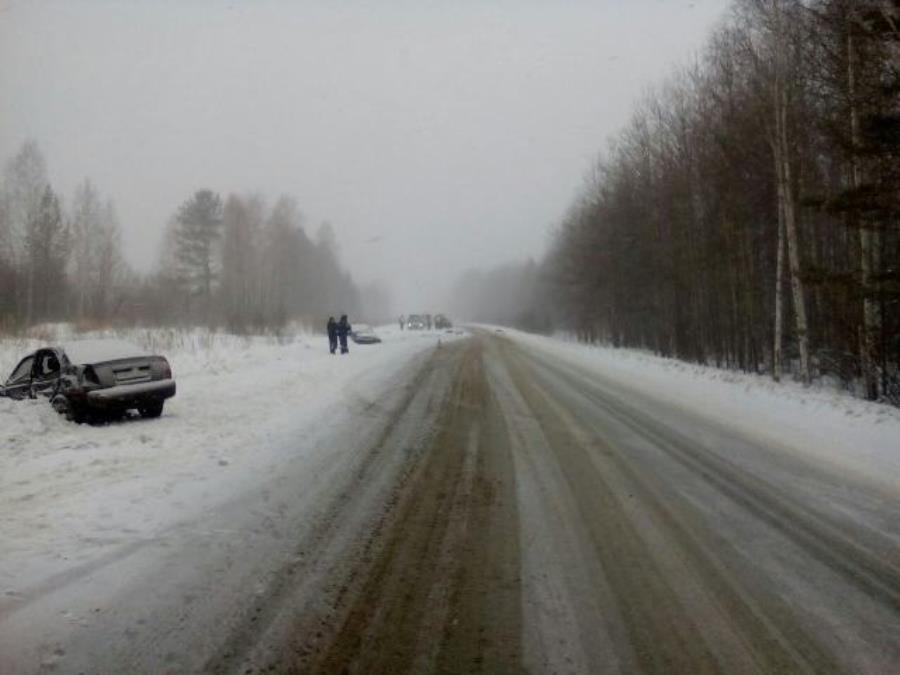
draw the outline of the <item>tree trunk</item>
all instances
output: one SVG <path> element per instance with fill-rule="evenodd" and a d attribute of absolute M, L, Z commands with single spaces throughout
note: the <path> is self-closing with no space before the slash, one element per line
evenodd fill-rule
<path fill-rule="evenodd" d="M 784 203 L 782 184 L 779 175 L 778 186 L 778 222 L 776 266 L 775 299 L 774 334 L 773 357 L 773 378 L 776 382 L 780 382 L 783 370 L 783 298 L 784 256 L 785 247 L 784 238 L 784 216 L 783 201 Z"/>
<path fill-rule="evenodd" d="M 26 309 L 26 318 L 25 323 L 28 328 L 33 324 L 34 313 L 35 278 L 35 267 L 33 259 L 29 259 L 28 263 L 29 267 L 27 282 Z"/>
<path fill-rule="evenodd" d="M 793 302 L 795 315 L 796 329 L 800 359 L 801 378 L 805 386 L 809 385 L 811 378 L 810 373 L 808 335 L 808 325 L 803 281 L 801 275 L 800 255 L 796 219 L 795 205 L 791 181 L 790 162 L 784 157 L 784 187 L 785 191 L 784 206 L 784 234 L 786 240 Z"/>
<path fill-rule="evenodd" d="M 786 49 L 785 29 L 779 0 L 775 0 L 776 35 L 775 78 L 773 97 L 775 117 L 775 148 L 776 174 L 779 185 L 779 197 L 782 203 L 784 231 L 784 236 L 787 250 L 798 345 L 800 356 L 800 375 L 805 386 L 810 383 L 810 372 L 808 338 L 808 326 L 804 290 L 801 275 L 800 255 L 796 219 L 796 210 L 791 171 L 788 125 L 788 107 L 787 84 L 785 80 Z"/>
<path fill-rule="evenodd" d="M 862 338 L 860 346 L 862 370 L 866 399 L 875 400 L 879 397 L 879 380 L 877 354 L 877 343 L 880 324 L 879 299 L 873 289 L 874 253 L 879 242 L 876 241 L 877 234 L 863 223 L 859 223 L 860 227 L 860 256 L 861 284 L 863 299 L 863 325 Z M 862 171 L 859 154 L 860 145 L 859 116 L 856 100 L 856 79 L 852 23 L 848 28 L 847 41 L 848 85 L 850 108 L 851 136 L 851 188 L 856 191 L 862 183 Z"/>

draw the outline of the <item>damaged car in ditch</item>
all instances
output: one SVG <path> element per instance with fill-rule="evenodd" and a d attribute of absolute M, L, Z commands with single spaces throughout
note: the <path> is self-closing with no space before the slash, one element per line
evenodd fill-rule
<path fill-rule="evenodd" d="M 136 346 L 122 340 L 100 339 L 74 341 L 59 345 L 40 348 L 23 358 L 0 389 L 0 395 L 15 399 L 47 397 L 55 410 L 71 421 L 82 422 L 122 417 L 130 410 L 135 410 L 144 418 L 156 418 L 162 414 L 165 401 L 176 394 L 176 386 L 169 363 L 164 356 L 150 354 Z"/>

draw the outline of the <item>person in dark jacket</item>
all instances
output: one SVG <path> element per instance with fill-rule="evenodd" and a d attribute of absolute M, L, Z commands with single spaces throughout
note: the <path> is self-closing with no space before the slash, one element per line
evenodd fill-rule
<path fill-rule="evenodd" d="M 349 353 L 347 341 L 348 336 L 352 329 L 348 321 L 347 315 L 342 315 L 336 327 L 337 335 L 340 341 L 341 354 L 345 354 Z"/>
<path fill-rule="evenodd" d="M 337 331 L 338 325 L 333 316 L 328 318 L 327 329 L 330 350 L 331 354 L 335 354 L 338 342 L 338 333 Z"/>

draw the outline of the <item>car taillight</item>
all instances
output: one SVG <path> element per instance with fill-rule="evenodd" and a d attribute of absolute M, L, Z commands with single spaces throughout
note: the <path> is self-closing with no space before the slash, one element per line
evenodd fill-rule
<path fill-rule="evenodd" d="M 164 379 L 171 379 L 172 373 L 170 365 L 166 359 L 162 359 L 162 370 Z"/>

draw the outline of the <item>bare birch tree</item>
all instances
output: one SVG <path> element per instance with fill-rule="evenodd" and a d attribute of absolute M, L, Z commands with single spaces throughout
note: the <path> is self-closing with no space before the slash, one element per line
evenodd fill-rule
<path fill-rule="evenodd" d="M 72 202 L 71 225 L 72 248 L 71 253 L 71 280 L 76 303 L 75 316 L 82 321 L 90 310 L 88 303 L 96 284 L 95 280 L 97 272 L 99 247 L 101 231 L 101 202 L 99 194 L 91 182 L 86 178 L 77 188 Z"/>
<path fill-rule="evenodd" d="M 28 243 L 34 239 L 34 229 L 40 221 L 41 202 L 48 184 L 45 161 L 35 141 L 26 141 L 7 166 L 5 182 L 14 262 L 24 280 L 23 286 L 24 296 L 19 298 L 19 304 L 25 308 L 23 313 L 26 324 L 31 323 L 34 313 L 34 300 L 37 271 L 33 266 L 33 259 L 28 253 Z"/>
<path fill-rule="evenodd" d="M 124 271 L 126 267 L 122 251 L 121 232 L 115 207 L 111 199 L 107 199 L 100 212 L 99 226 L 96 240 L 95 271 L 91 302 L 95 318 L 106 320 L 113 310 L 112 299 L 117 290 Z"/>

